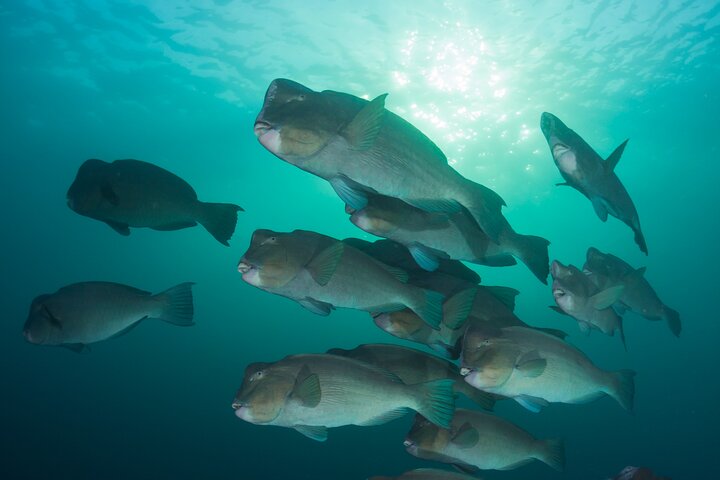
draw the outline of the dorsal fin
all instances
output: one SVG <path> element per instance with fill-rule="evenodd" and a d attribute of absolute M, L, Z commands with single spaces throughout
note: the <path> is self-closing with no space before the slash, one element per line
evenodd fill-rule
<path fill-rule="evenodd" d="M 613 171 L 619 160 L 624 151 L 625 147 L 629 140 L 630 139 L 626 139 L 623 143 L 619 145 L 605 161 L 605 169 L 609 172 Z"/>

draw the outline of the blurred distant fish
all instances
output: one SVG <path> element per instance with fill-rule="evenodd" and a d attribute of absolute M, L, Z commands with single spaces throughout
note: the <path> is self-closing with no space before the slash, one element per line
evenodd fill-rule
<path fill-rule="evenodd" d="M 275 363 L 253 363 L 247 367 L 243 382 L 232 405 L 237 417 L 254 424 L 283 426 L 293 428 L 304 435 L 318 441 L 326 441 L 328 428 L 350 425 L 368 426 L 384 424 L 405 414 L 410 409 L 421 412 L 433 422 L 443 427 L 449 426 L 454 410 L 453 380 L 444 379 L 409 386 L 390 372 L 350 358 L 325 354 L 303 354 L 289 356 Z"/>
<path fill-rule="evenodd" d="M 287 162 L 329 181 L 339 196 L 354 209 L 362 209 L 367 203 L 367 194 L 377 193 L 401 199 L 416 207 L 429 212 L 455 213 L 465 208 L 492 240 L 496 242 L 502 228 L 503 217 L 501 211 L 504 202 L 498 194 L 486 187 L 465 178 L 451 167 L 442 151 L 427 137 L 411 124 L 384 108 L 386 93 L 370 101 L 345 93 L 330 91 L 316 92 L 296 82 L 285 79 L 276 79 L 268 87 L 262 109 L 256 119 L 254 130 L 259 142 L 270 152 Z"/>
<path fill-rule="evenodd" d="M 628 466 L 623 469 L 618 475 L 609 480 L 672 480 L 668 477 L 656 476 L 650 469 L 643 467 L 638 467 Z"/>
<path fill-rule="evenodd" d="M 444 470 L 428 468 L 422 468 L 408 471 L 398 476 L 374 476 L 369 478 L 368 480 L 480 480 L 480 478 L 474 475 L 469 475 L 461 473 Z"/>
<path fill-rule="evenodd" d="M 522 429 L 504 419 L 477 411 L 457 409 L 453 418 L 451 426 L 447 429 L 439 428 L 420 415 L 416 415 L 415 422 L 403 443 L 409 453 L 419 458 L 449 463 L 468 473 L 472 473 L 478 470 L 508 470 L 518 468 L 533 461 L 538 460 L 559 471 L 564 470 L 565 456 L 563 441 L 555 439 L 538 440 Z"/>
<path fill-rule="evenodd" d="M 625 346 L 625 341 L 622 318 L 610 307 L 620 299 L 623 292 L 623 285 L 614 285 L 601 290 L 581 271 L 573 265 L 566 266 L 556 260 L 552 262 L 551 273 L 553 278 L 552 293 L 557 305 L 551 307 L 554 311 L 571 316 L 576 320 L 581 331 L 587 333 L 593 328 L 612 336 L 616 330 L 620 332 L 622 342 Z"/>
<path fill-rule="evenodd" d="M 107 282 L 82 282 L 63 287 L 54 293 L 41 295 L 33 300 L 28 318 L 24 327 L 24 337 L 33 344 L 53 346 L 63 346 L 76 351 L 83 351 L 88 344 L 125 334 L 139 324 L 142 320 L 150 318 L 157 319 L 179 326 L 193 326 L 193 301 L 191 287 L 193 283 L 183 283 L 156 295 L 129 286 Z"/>
<path fill-rule="evenodd" d="M 517 264 L 514 257 L 520 258 L 541 282 L 546 283 L 549 270 L 548 248 L 549 242 L 541 237 L 517 234 L 503 217 L 497 244 L 492 242 L 465 210 L 450 214 L 426 212 L 397 199 L 379 195 L 368 195 L 368 203 L 363 209 L 354 210 L 348 205 L 345 210 L 351 214 L 350 221 L 366 232 L 394 240 L 406 246 L 419 266 L 429 271 L 433 271 L 439 268 L 439 258 L 450 258 L 490 266 L 508 266 Z"/>
<path fill-rule="evenodd" d="M 609 213 L 626 224 L 634 231 L 635 241 L 643 252 L 647 255 L 647 246 L 640 226 L 639 217 L 632 200 L 614 170 L 627 144 L 626 139 L 605 161 L 575 132 L 569 128 L 558 118 L 552 114 L 544 112 L 541 117 L 541 129 L 548 143 L 554 160 L 566 182 L 558 185 L 567 185 L 576 189 L 590 200 L 598 217 L 605 222 Z"/>
<path fill-rule="evenodd" d="M 611 254 L 605 254 L 595 248 L 591 247 L 587 250 L 586 262 L 583 269 L 590 279 L 599 289 L 603 290 L 619 285 L 623 287 L 622 294 L 614 306 L 621 311 L 629 310 L 638 314 L 649 320 L 665 320 L 674 335 L 679 336 L 681 329 L 681 322 L 678 312 L 663 304 L 645 277 L 645 268 L 635 269 L 619 258 Z"/>
<path fill-rule="evenodd" d="M 330 237 L 309 231 L 298 230 L 288 233 L 275 232 L 268 230 L 258 230 L 253 233 L 250 246 L 240 261 L 238 267 L 244 281 L 263 290 L 292 299 L 316 314 L 327 315 L 336 307 L 342 307 L 370 311 L 393 311 L 409 307 L 433 328 L 437 328 L 443 317 L 442 302 L 443 296 L 436 292 L 407 284 L 407 274 L 403 271 L 386 265 L 345 243 Z M 465 319 L 472 299 L 468 298 L 467 305 L 458 305 L 458 310 L 444 314 Z"/>
<path fill-rule="evenodd" d="M 83 163 L 67 193 L 68 206 L 78 214 L 105 222 L 121 235 L 130 235 L 130 227 L 146 227 L 162 231 L 176 230 L 194 226 L 199 223 L 222 244 L 226 246 L 235 229 L 237 221 L 237 212 L 244 210 L 237 205 L 224 203 L 208 203 L 199 201 L 193 188 L 178 176 L 153 164 L 137 160 L 118 160 L 108 163 L 94 158 Z"/>

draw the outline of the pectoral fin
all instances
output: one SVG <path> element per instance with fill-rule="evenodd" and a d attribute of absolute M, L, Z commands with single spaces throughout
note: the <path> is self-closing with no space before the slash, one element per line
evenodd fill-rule
<path fill-rule="evenodd" d="M 535 378 L 540 376 L 544 372 L 547 365 L 547 359 L 541 358 L 538 351 L 534 350 L 524 354 L 518 361 L 515 368 L 526 377 L 531 378 Z"/>
<path fill-rule="evenodd" d="M 592 197 L 591 201 L 596 214 L 602 222 L 607 222 L 608 212 L 606 207 L 602 200 L 598 197 Z"/>
<path fill-rule="evenodd" d="M 115 230 L 118 233 L 124 236 L 126 236 L 130 235 L 130 232 L 129 225 L 118 222 L 106 220 L 105 223 Z"/>
<path fill-rule="evenodd" d="M 464 449 L 471 448 L 476 445 L 479 439 L 479 433 L 469 422 L 465 422 L 458 430 L 455 434 L 450 441 L 459 447 Z"/>
<path fill-rule="evenodd" d="M 42 308 L 46 315 L 49 321 L 55 328 L 61 329 L 64 327 L 63 326 L 59 319 L 51 312 L 47 306 L 47 305 L 43 304 Z"/>
<path fill-rule="evenodd" d="M 559 307 L 555 305 L 551 305 L 553 306 L 549 306 L 549 308 L 560 314 L 570 316 L 569 314 L 564 311 Z"/>
<path fill-rule="evenodd" d="M 323 442 L 327 440 L 328 432 L 327 427 L 323 426 L 315 426 L 299 425 L 295 425 L 293 428 L 300 433 L 309 438 L 318 441 Z"/>
<path fill-rule="evenodd" d="M 325 316 L 329 315 L 334 308 L 334 306 L 328 303 L 319 301 L 309 297 L 303 299 L 298 301 L 299 304 L 308 310 L 318 315 Z"/>
<path fill-rule="evenodd" d="M 304 406 L 310 408 L 314 408 L 320 403 L 321 395 L 321 389 L 318 375 L 311 372 L 307 365 L 303 365 L 296 378 L 292 393 L 293 398 L 297 399 Z"/>
<path fill-rule="evenodd" d="M 115 192 L 110 184 L 106 183 L 100 187 L 102 198 L 112 205 L 117 207 L 119 204 L 119 198 Z"/>
<path fill-rule="evenodd" d="M 539 413 L 542 408 L 547 406 L 550 404 L 546 400 L 541 398 L 528 395 L 518 395 L 520 396 L 514 397 L 517 402 L 525 408 L 534 413 Z"/>
<path fill-rule="evenodd" d="M 600 310 L 610 307 L 619 300 L 624 290 L 624 285 L 615 285 L 604 290 L 596 294 L 589 298 L 590 305 L 592 305 L 595 309 Z"/>
<path fill-rule="evenodd" d="M 338 196 L 345 202 L 347 206 L 354 210 L 361 210 L 366 207 L 368 203 L 367 192 L 361 185 L 351 180 L 347 177 L 343 175 L 339 175 L 330 179 L 330 183 Z"/>
<path fill-rule="evenodd" d="M 432 272 L 436 270 L 439 266 L 439 260 L 437 252 L 418 243 L 413 243 L 408 248 L 409 251 L 416 263 L 424 270 Z"/>
<path fill-rule="evenodd" d="M 79 343 L 74 343 L 72 344 L 62 344 L 61 346 L 70 350 L 76 353 L 82 354 L 86 354 L 90 352 L 90 347 L 85 344 Z"/>
<path fill-rule="evenodd" d="M 313 258 L 306 268 L 313 278 L 319 285 L 324 286 L 327 284 L 335 272 L 344 252 L 344 244 L 338 240 L 337 242 L 323 250 Z"/>
<path fill-rule="evenodd" d="M 488 291 L 499 300 L 508 308 L 512 311 L 514 311 L 515 307 L 516 298 L 520 291 L 509 287 L 497 286 L 486 286 L 482 288 L 484 288 Z"/>
<path fill-rule="evenodd" d="M 385 111 L 384 104 L 387 94 L 382 94 L 377 97 L 365 105 L 344 129 L 342 134 L 351 146 L 356 150 L 365 150 L 370 148 L 375 142 L 381 129 L 385 115 Z"/>

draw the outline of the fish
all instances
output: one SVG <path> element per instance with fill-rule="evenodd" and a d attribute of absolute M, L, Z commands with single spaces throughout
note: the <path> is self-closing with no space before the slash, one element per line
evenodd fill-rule
<path fill-rule="evenodd" d="M 331 237 L 314 232 L 302 230 L 285 233 L 261 229 L 254 232 L 248 249 L 239 262 L 238 269 L 246 283 L 266 291 L 292 299 L 307 309 L 319 315 L 329 315 L 334 308 L 341 307 L 370 311 L 387 312 L 409 307 L 433 328 L 437 328 L 443 317 L 442 303 L 443 297 L 440 293 L 407 284 L 407 275 L 404 271 L 385 265 L 351 246 Z M 470 299 L 465 306 L 460 304 L 454 312 L 445 311 L 446 315 L 462 317 L 467 315 Z"/>
<path fill-rule="evenodd" d="M 587 252 L 583 272 L 587 274 L 594 285 L 601 290 L 617 286 L 623 286 L 622 294 L 614 307 L 624 312 L 629 310 L 638 314 L 649 320 L 665 320 L 672 333 L 676 336 L 680 335 L 682 327 L 679 313 L 662 302 L 653 288 L 645 277 L 645 267 L 635 269 L 617 256 L 607 253 L 603 253 L 591 246 Z"/>
<path fill-rule="evenodd" d="M 421 412 L 431 421 L 443 427 L 449 426 L 454 412 L 453 380 L 443 379 L 412 385 L 408 385 L 395 375 L 385 370 L 354 359 L 328 354 L 301 354 L 288 356 L 275 363 L 257 362 L 249 365 L 245 371 L 243 382 L 232 404 L 236 417 L 254 424 L 289 427 L 314 440 L 325 441 L 328 435 L 328 428 L 350 425 L 367 426 L 383 424 L 402 416 L 410 410 Z"/>
<path fill-rule="evenodd" d="M 613 337 L 615 331 L 619 331 L 622 343 L 626 345 L 623 327 L 622 318 L 610 307 L 621 298 L 624 286 L 620 285 L 611 286 L 600 291 L 585 274 L 573 265 L 566 266 L 555 259 L 551 266 L 551 273 L 553 278 L 552 292 L 556 305 L 549 307 L 559 313 L 567 315 L 575 319 L 581 331 L 587 334 L 593 328 Z"/>
<path fill-rule="evenodd" d="M 87 345 L 123 335 L 134 329 L 144 319 L 158 319 L 177 326 L 194 326 L 193 316 L 194 312 L 191 282 L 182 283 L 163 292 L 154 295 L 131 286 L 108 282 L 81 282 L 62 287 L 54 293 L 38 295 L 32 302 L 23 331 L 24 338 L 32 344 L 65 347 L 77 352 L 88 352 Z"/>
<path fill-rule="evenodd" d="M 668 477 L 663 477 L 655 475 L 649 468 L 645 467 L 639 467 L 629 466 L 624 468 L 618 475 L 609 480 L 672 480 Z"/>
<path fill-rule="evenodd" d="M 398 476 L 374 476 L 369 478 L 368 480 L 481 480 L 477 476 L 461 473 L 431 468 L 421 468 L 408 471 Z"/>
<path fill-rule="evenodd" d="M 634 239 L 641 251 L 647 255 L 648 251 L 646 241 L 641 229 L 639 217 L 634 203 L 615 172 L 616 166 L 627 144 L 627 139 L 615 149 L 609 157 L 605 160 L 583 139 L 575 132 L 569 128 L 556 116 L 545 111 L 541 116 L 541 129 L 547 141 L 555 163 L 565 181 L 556 185 L 569 186 L 577 190 L 590 200 L 597 215 L 601 221 L 606 222 L 608 214 L 618 219 L 630 227 L 634 233 Z"/>
<path fill-rule="evenodd" d="M 336 348 L 328 350 L 328 354 L 337 355 L 361 361 L 388 371 L 400 378 L 404 383 L 409 385 L 427 382 L 444 378 L 453 380 L 455 391 L 461 393 L 484 409 L 492 410 L 495 400 L 493 396 L 472 387 L 465 382 L 459 371 L 459 367 L 451 362 L 430 354 L 411 348 L 390 344 L 362 344 L 351 350 Z"/>
<path fill-rule="evenodd" d="M 385 93 L 370 101 L 345 93 L 328 90 L 317 92 L 292 80 L 278 78 L 272 81 L 267 90 L 262 108 L 255 121 L 254 132 L 259 142 L 270 152 L 279 158 L 305 171 L 327 180 L 341 199 L 358 211 L 367 204 L 367 195 L 375 193 L 397 198 L 425 211 L 452 213 L 465 209 L 494 242 L 499 237 L 503 220 L 501 209 L 506 203 L 496 192 L 461 175 L 449 165 L 446 156 L 430 139 L 404 119 L 385 109 Z"/>
<path fill-rule="evenodd" d="M 126 236 L 130 235 L 130 227 L 136 228 L 145 227 L 162 231 L 177 230 L 194 226 L 200 223 L 217 241 L 226 246 L 234 232 L 237 221 L 237 212 L 244 211 L 242 207 L 228 203 L 209 203 L 199 201 L 193 188 L 185 181 L 169 171 L 150 163 L 132 159 L 116 160 L 110 163 L 97 159 L 91 159 L 84 162 L 79 168 L 76 176 L 67 193 L 67 203 L 70 209 L 81 215 L 104 222 L 121 235 Z"/>
<path fill-rule="evenodd" d="M 489 238 L 465 210 L 449 214 L 421 210 L 395 198 L 379 195 L 369 195 L 367 206 L 357 211 L 348 205 L 346 209 L 352 223 L 364 231 L 380 237 L 389 238 L 406 246 L 415 260 L 421 268 L 430 271 L 437 270 L 441 257 L 495 267 L 510 266 L 517 264 L 515 257 L 519 258 L 541 282 L 546 284 L 549 271 L 548 240 L 537 236 L 517 234 L 506 220 L 502 218 L 502 226 L 496 243 Z"/>
<path fill-rule="evenodd" d="M 559 471 L 564 470 L 565 458 L 564 445 L 561 439 L 538 440 L 526 431 L 508 421 L 487 413 L 457 408 L 449 429 L 439 428 L 431 423 L 420 414 L 416 414 L 415 421 L 404 442 L 407 452 L 419 458 L 449 463 L 467 473 L 473 473 L 478 470 L 511 470 L 538 460 Z"/>
<path fill-rule="evenodd" d="M 476 326 L 467 330 L 464 336 L 461 361 L 461 373 L 468 383 L 481 390 L 511 398 L 530 411 L 539 412 L 541 408 L 551 403 L 579 404 L 589 402 L 606 395 L 610 396 L 629 412 L 633 409 L 635 371 L 623 370 L 612 372 L 601 370 L 582 352 L 558 337 L 530 328 L 515 326 L 498 329 L 485 326 Z"/>

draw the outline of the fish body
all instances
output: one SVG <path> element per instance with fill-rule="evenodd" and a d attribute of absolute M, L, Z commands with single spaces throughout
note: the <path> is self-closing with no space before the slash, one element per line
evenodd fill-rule
<path fill-rule="evenodd" d="M 497 239 L 501 229 L 503 200 L 494 192 L 488 188 L 466 179 L 451 167 L 442 151 L 427 137 L 405 120 L 384 108 L 385 94 L 370 101 L 345 93 L 330 91 L 316 92 L 296 82 L 285 79 L 276 79 L 270 85 L 266 93 L 263 106 L 255 122 L 254 131 L 261 144 L 272 153 L 283 160 L 329 181 L 340 197 L 355 209 L 362 209 L 367 202 L 367 195 L 375 193 L 400 199 L 425 211 L 456 212 L 465 207 L 493 241 Z"/>
<path fill-rule="evenodd" d="M 234 204 L 200 202 L 193 188 L 186 182 L 172 173 L 153 164 L 133 159 L 117 160 L 109 163 L 94 158 L 83 163 L 67 193 L 68 206 L 78 214 L 103 221 L 122 235 L 130 235 L 130 227 L 145 227 L 157 230 L 176 230 L 201 224 L 221 243 L 227 246 L 237 224 L 237 212 L 244 209 Z"/>
<path fill-rule="evenodd" d="M 459 371 L 459 367 L 452 362 L 418 350 L 393 344 L 364 344 L 350 350 L 337 348 L 331 349 L 327 353 L 353 359 L 370 364 L 388 371 L 399 377 L 406 384 L 410 385 L 442 379 L 450 379 L 454 381 L 454 389 L 463 394 L 485 409 L 492 409 L 495 399 L 490 395 L 473 388 L 465 382 Z"/>
<path fill-rule="evenodd" d="M 465 210 L 450 214 L 424 211 L 395 198 L 378 195 L 370 195 L 366 206 L 359 210 L 353 210 L 348 206 L 351 222 L 366 232 L 393 240 L 406 246 L 420 267 L 432 272 L 437 269 L 441 258 L 466 261 L 489 266 L 510 266 L 516 264 L 515 257 L 520 258 L 531 270 L 539 280 L 545 283 L 549 272 L 548 248 L 549 242 L 540 237 L 517 234 L 506 220 L 502 219 L 502 226 L 496 243 L 489 238 Z"/>
<path fill-rule="evenodd" d="M 457 409 L 449 429 L 438 428 L 419 415 L 416 416 L 415 423 L 406 437 L 404 444 L 408 453 L 423 459 L 434 460 L 453 464 L 464 470 L 507 470 L 514 469 L 536 460 L 542 461 L 554 469 L 562 471 L 564 467 L 564 446 L 561 440 L 538 440 L 524 430 L 505 420 L 495 416 L 477 411 Z"/>
<path fill-rule="evenodd" d="M 442 295 L 436 292 L 419 288 L 406 283 L 407 273 L 383 264 L 353 247 L 331 237 L 308 231 L 298 230 L 288 233 L 275 232 L 268 230 L 257 230 L 253 235 L 250 246 L 240 262 L 238 268 L 245 282 L 269 292 L 290 298 L 317 314 L 328 315 L 336 306 L 369 311 L 392 311 L 409 307 L 433 328 L 438 326 L 442 318 Z"/>
<path fill-rule="evenodd" d="M 77 351 L 83 350 L 86 345 L 110 338 L 127 332 L 143 320 L 149 318 L 159 319 L 180 326 L 193 326 L 193 304 L 191 288 L 192 283 L 184 283 L 156 295 L 130 286 L 107 282 L 83 282 L 62 287 L 56 293 L 40 295 L 33 300 L 28 318 L 24 327 L 24 336 L 30 343 L 51 346 L 65 346 Z"/>
<path fill-rule="evenodd" d="M 614 171 L 627 143 L 626 139 L 605 161 L 596 153 L 590 145 L 553 114 L 544 112 L 541 117 L 541 129 L 550 148 L 554 161 L 567 185 L 576 189 L 590 200 L 599 218 L 605 222 L 609 213 L 629 226 L 635 234 L 635 240 L 641 251 L 647 254 L 647 245 L 640 226 L 639 216 L 632 199 Z"/>
<path fill-rule="evenodd" d="M 392 477 L 386 476 L 374 476 L 369 478 L 368 480 L 479 480 L 477 476 L 473 476 L 461 473 L 444 470 L 428 468 L 422 468 L 405 472 L 401 475 Z"/>
<path fill-rule="evenodd" d="M 615 255 L 603 253 L 591 246 L 587 251 L 586 260 L 583 270 L 596 287 L 601 290 L 618 286 L 622 286 L 622 293 L 614 306 L 620 310 L 629 310 L 638 314 L 649 320 L 665 320 L 674 335 L 679 336 L 681 329 L 681 322 L 678 312 L 664 304 L 645 277 L 645 267 L 636 269 Z"/>
<path fill-rule="evenodd" d="M 247 367 L 242 385 L 233 403 L 236 416 L 250 423 L 288 427 L 318 441 L 324 441 L 327 437 L 327 428 L 349 425 L 369 426 L 383 424 L 406 413 L 410 409 L 424 412 L 435 422 L 445 427 L 449 426 L 454 410 L 452 380 L 442 380 L 414 385 L 406 385 L 396 376 L 384 370 L 350 358 L 326 354 L 303 354 L 289 356 L 275 363 L 255 363 Z"/>
<path fill-rule="evenodd" d="M 465 381 L 482 390 L 515 399 L 520 404 L 532 411 L 539 411 L 541 407 L 553 402 L 573 404 L 587 402 L 608 394 L 627 410 L 632 410 L 634 391 L 634 371 L 607 372 L 596 367 L 586 355 L 560 338 L 537 330 L 524 327 L 506 327 L 499 330 L 485 327 L 468 330 L 464 335 L 461 372 L 465 377 Z"/>

